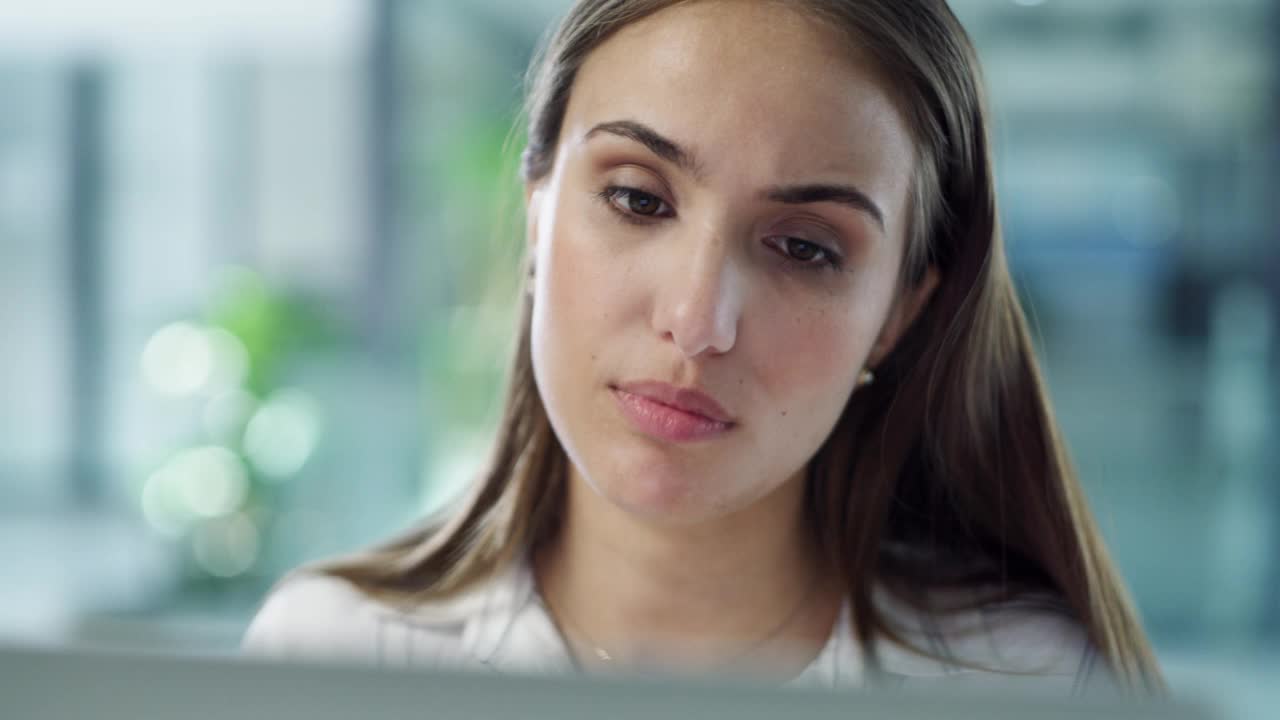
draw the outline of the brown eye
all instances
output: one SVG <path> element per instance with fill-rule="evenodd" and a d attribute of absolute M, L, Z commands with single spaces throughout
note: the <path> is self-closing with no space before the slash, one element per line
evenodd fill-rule
<path fill-rule="evenodd" d="M 825 256 L 825 251 L 817 245 L 806 241 L 794 238 L 788 238 L 784 240 L 786 252 L 791 259 L 801 262 L 810 263 L 821 256 Z"/>
<path fill-rule="evenodd" d="M 771 236 L 765 240 L 766 244 L 783 259 L 796 268 L 807 270 L 840 270 L 843 266 L 842 258 L 838 253 L 820 244 L 799 238 L 783 236 Z"/>
<path fill-rule="evenodd" d="M 660 196 L 633 188 L 622 186 L 610 186 L 595 195 L 623 220 L 635 223 L 646 223 L 675 216 L 673 210 Z"/>
<path fill-rule="evenodd" d="M 661 201 L 653 195 L 636 190 L 626 190 L 626 198 L 628 209 L 635 214 L 645 216 L 651 216 L 656 214 L 661 207 Z"/>

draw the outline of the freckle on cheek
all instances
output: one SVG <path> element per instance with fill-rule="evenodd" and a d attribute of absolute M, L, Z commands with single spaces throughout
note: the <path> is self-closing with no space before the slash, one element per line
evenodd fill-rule
<path fill-rule="evenodd" d="M 783 410 L 780 412 L 781 416 L 785 417 L 787 415 L 787 411 L 785 410 Z"/>

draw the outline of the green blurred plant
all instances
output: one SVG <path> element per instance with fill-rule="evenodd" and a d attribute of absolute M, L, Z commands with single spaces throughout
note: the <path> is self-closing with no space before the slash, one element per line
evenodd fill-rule
<path fill-rule="evenodd" d="M 213 591 L 251 577 L 265 558 L 270 558 L 280 516 L 282 485 L 301 468 L 317 444 L 322 420 L 321 406 L 304 391 L 286 386 L 289 369 L 303 356 L 338 349 L 350 341 L 350 332 L 317 301 L 270 287 L 260 276 L 246 269 L 228 268 L 198 322 L 180 322 L 159 330 L 155 338 L 181 335 L 171 352 L 160 346 L 151 365 L 180 372 L 182 362 L 207 366 L 212 379 L 222 370 L 222 384 L 208 382 L 185 393 L 203 398 L 202 436 L 175 451 L 145 480 L 140 498 L 144 515 L 182 549 L 182 583 L 186 590 Z"/>
<path fill-rule="evenodd" d="M 411 185 L 420 188 L 423 207 L 449 209 L 420 219 L 440 241 L 428 254 L 433 266 L 423 270 L 428 277 L 437 277 L 448 290 L 425 315 L 420 347 L 425 401 L 433 416 L 446 423 L 425 479 L 427 495 L 468 479 L 454 476 L 462 465 L 474 470 L 496 424 L 515 328 L 523 237 L 523 199 L 516 171 L 522 138 L 511 133 L 511 114 L 476 112 L 456 129 L 448 146 L 423 146 L 420 172 Z M 446 257 L 447 277 L 435 266 Z"/>

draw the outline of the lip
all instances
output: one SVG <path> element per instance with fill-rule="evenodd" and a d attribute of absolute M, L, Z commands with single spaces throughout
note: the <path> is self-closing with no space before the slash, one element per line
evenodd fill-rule
<path fill-rule="evenodd" d="M 654 437 L 673 442 L 689 442 L 708 439 L 723 434 L 735 427 L 736 423 L 713 398 L 693 388 L 681 388 L 657 381 L 645 381 L 610 386 L 622 413 L 637 430 Z"/>

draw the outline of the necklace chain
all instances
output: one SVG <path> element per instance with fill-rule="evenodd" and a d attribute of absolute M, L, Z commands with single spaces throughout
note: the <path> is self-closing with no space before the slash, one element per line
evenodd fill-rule
<path fill-rule="evenodd" d="M 785 617 L 768 632 L 750 643 L 747 647 L 716 663 L 709 670 L 720 671 L 732 668 L 761 647 L 777 637 L 788 628 L 809 604 L 817 589 L 821 573 L 816 569 L 806 591 Z M 588 633 L 571 620 L 566 613 L 557 613 L 544 594 L 540 593 L 554 624 L 563 623 L 565 628 L 581 638 L 590 648 L 593 655 L 605 664 L 615 662 L 615 656 L 599 643 Z M 576 666 L 578 662 L 571 650 L 570 655 Z"/>

